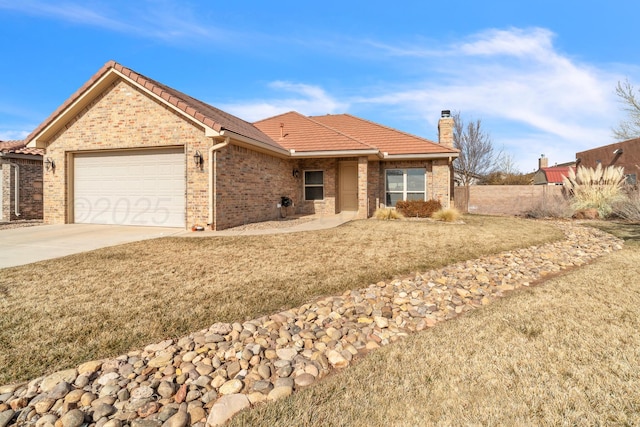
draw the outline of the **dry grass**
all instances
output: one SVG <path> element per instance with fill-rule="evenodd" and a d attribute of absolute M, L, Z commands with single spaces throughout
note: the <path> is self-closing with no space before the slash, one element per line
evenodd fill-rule
<path fill-rule="evenodd" d="M 432 218 L 439 221 L 450 222 L 454 222 L 460 219 L 461 213 L 455 208 L 448 208 L 446 209 L 442 209 L 436 212 L 432 216 Z"/>
<path fill-rule="evenodd" d="M 561 238 L 561 233 L 546 223 L 510 218 L 467 216 L 464 224 L 446 224 L 432 222 L 356 221 L 335 229 L 304 233 L 256 236 L 200 238 L 166 238 L 129 244 L 3 270 L 0 281 L 0 384 L 32 378 L 86 361 L 120 354 L 169 337 L 178 337 L 220 321 L 241 321 L 301 304 L 324 295 L 336 294 L 396 275 L 439 267 L 457 261 Z"/>
<path fill-rule="evenodd" d="M 572 207 L 576 210 L 582 210 L 592 208 L 597 209 L 601 218 L 606 218 L 613 212 L 613 205 L 626 199 L 623 189 L 625 179 L 624 168 L 612 165 L 604 168 L 600 162 L 595 169 L 588 167 L 578 166 L 577 171 L 574 172 L 573 168 L 569 168 L 568 177 L 563 177 L 563 186 L 573 194 Z"/>
<path fill-rule="evenodd" d="M 379 208 L 374 212 L 373 216 L 375 219 L 384 220 L 394 220 L 403 219 L 404 216 L 399 210 L 391 208 Z"/>
<path fill-rule="evenodd" d="M 286 399 L 240 414 L 230 425 L 281 426 L 404 426 L 425 425 L 640 425 L 640 325 L 640 285 L 637 276 L 640 259 L 640 242 L 629 240 L 625 249 L 526 291 L 518 292 L 485 308 L 410 337 L 404 341 L 373 352 L 354 366 Z M 607 224 L 608 229 L 623 237 L 639 236 L 639 227 L 628 225 Z"/>

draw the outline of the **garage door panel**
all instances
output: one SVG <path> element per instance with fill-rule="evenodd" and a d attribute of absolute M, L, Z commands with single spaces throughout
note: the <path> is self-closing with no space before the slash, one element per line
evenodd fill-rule
<path fill-rule="evenodd" d="M 75 156 L 74 177 L 74 222 L 79 223 L 137 225 L 176 227 L 185 227 L 185 157 L 182 149 L 80 154 Z"/>

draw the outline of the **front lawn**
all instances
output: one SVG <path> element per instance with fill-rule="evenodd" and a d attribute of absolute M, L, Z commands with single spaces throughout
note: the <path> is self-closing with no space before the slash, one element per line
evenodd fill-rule
<path fill-rule="evenodd" d="M 321 296 L 337 294 L 397 275 L 437 268 L 457 261 L 560 239 L 563 235 L 550 224 L 513 218 L 466 216 L 464 225 L 414 221 L 356 221 L 334 229 L 314 232 L 260 236 L 197 238 L 164 238 L 107 248 L 54 260 L 0 270 L 0 384 L 33 378 L 87 361 L 117 355 L 169 337 L 179 337 L 218 322 L 242 321 L 302 304 Z"/>
<path fill-rule="evenodd" d="M 318 425 L 384 427 L 391 426 L 599 426 L 640 426 L 640 283 L 638 276 L 640 261 L 640 224 L 597 222 L 590 224 L 606 230 L 626 240 L 625 247 L 584 267 L 570 271 L 530 289 L 518 291 L 490 305 L 422 332 L 411 335 L 405 340 L 372 352 L 355 365 L 285 399 L 244 412 L 232 420 L 230 426 L 313 426 Z"/>

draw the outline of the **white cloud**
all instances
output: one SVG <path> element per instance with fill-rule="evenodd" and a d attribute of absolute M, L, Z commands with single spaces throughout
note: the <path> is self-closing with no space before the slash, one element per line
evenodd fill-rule
<path fill-rule="evenodd" d="M 500 141 L 511 140 L 506 148 L 513 151 L 515 159 L 524 171 L 531 162 L 529 149 L 533 141 L 523 136 L 537 134 L 536 152 L 562 156 L 559 163 L 575 158 L 575 152 L 587 148 L 611 143 L 610 128 L 616 122 L 619 112 L 613 90 L 617 81 L 624 77 L 614 72 L 583 63 L 558 51 L 553 44 L 554 33 L 545 29 L 528 29 L 488 30 L 471 36 L 466 40 L 446 46 L 440 51 L 415 47 L 404 47 L 393 52 L 384 45 L 381 50 L 392 56 L 406 56 L 401 60 L 426 70 L 437 70 L 420 81 L 394 88 L 371 97 L 364 95 L 352 100 L 352 105 L 367 104 L 401 106 L 412 113 L 421 112 L 423 119 L 435 124 L 441 109 L 461 110 L 463 118 L 479 118 L 502 122 L 513 133 L 511 137 L 493 132 Z"/>
<path fill-rule="evenodd" d="M 170 2 L 134 2 L 128 7 L 124 7 L 116 11 L 107 3 L 93 2 L 88 5 L 84 3 L 77 4 L 71 1 L 52 3 L 40 0 L 0 0 L 0 9 L 10 10 L 24 14 L 69 22 L 79 25 L 102 28 L 111 31 L 133 35 L 140 37 L 169 41 L 188 40 L 194 37 L 209 40 L 230 40 L 237 39 L 241 35 L 219 29 L 215 26 L 203 26 L 186 5 L 175 5 Z"/>
<path fill-rule="evenodd" d="M 0 129 L 0 141 L 21 140 L 25 138 L 29 135 L 29 131 L 9 129 Z"/>
<path fill-rule="evenodd" d="M 340 112 L 348 110 L 348 103 L 342 102 L 331 96 L 323 89 L 317 86 L 305 84 L 281 81 L 276 81 L 269 84 L 270 88 L 276 92 L 276 96 L 269 100 L 250 100 L 236 103 L 218 104 L 220 108 L 248 121 L 255 121 L 270 117 L 290 111 L 296 111 L 305 115 L 317 115 Z M 294 96 L 285 97 L 283 93 L 293 93 Z"/>

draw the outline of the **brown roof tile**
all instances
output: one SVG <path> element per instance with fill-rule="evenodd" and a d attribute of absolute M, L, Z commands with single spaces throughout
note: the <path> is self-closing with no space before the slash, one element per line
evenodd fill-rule
<path fill-rule="evenodd" d="M 26 140 L 13 140 L 11 141 L 0 141 L 0 153 L 9 154 L 16 154 L 39 155 L 44 155 L 44 150 L 36 148 L 32 148 L 26 147 Z"/>
<path fill-rule="evenodd" d="M 449 153 L 453 154 L 458 153 L 458 150 L 452 149 L 429 140 L 395 129 L 347 114 L 339 114 L 335 115 L 313 116 L 309 117 L 315 121 L 339 130 L 345 134 L 363 141 L 372 146 L 377 148 L 382 152 L 386 152 L 391 155 L 414 154 L 428 154 Z"/>
<path fill-rule="evenodd" d="M 25 141 L 29 142 L 61 114 L 99 79 L 112 69 L 131 79 L 192 117 L 217 131 L 227 130 L 270 146 L 276 149 L 282 148 L 250 123 L 160 83 L 142 75 L 113 61 L 109 61 L 80 88 L 70 97 L 27 137 Z"/>
<path fill-rule="evenodd" d="M 297 152 L 358 150 L 372 150 L 376 148 L 353 137 L 346 135 L 339 131 L 300 114 L 296 112 L 290 112 L 256 122 L 253 124 L 280 145 L 289 150 L 293 149 Z"/>

